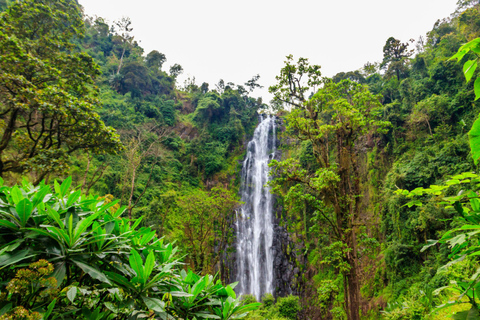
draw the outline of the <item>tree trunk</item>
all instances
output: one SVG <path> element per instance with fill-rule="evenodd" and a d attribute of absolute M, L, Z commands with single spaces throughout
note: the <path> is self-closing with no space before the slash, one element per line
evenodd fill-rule
<path fill-rule="evenodd" d="M 117 74 L 118 75 L 121 69 L 123 62 L 124 55 L 126 50 L 125 47 L 125 45 L 124 45 L 122 53 L 119 64 L 117 71 L 116 75 Z"/>
<path fill-rule="evenodd" d="M 359 312 L 360 308 L 360 288 L 359 281 L 357 273 L 357 267 L 356 246 L 352 243 L 353 246 L 348 245 L 353 250 L 347 254 L 347 261 L 351 268 L 349 272 L 346 276 L 348 284 L 348 297 L 346 297 L 346 301 L 348 298 L 348 320 L 360 320 Z M 352 236 L 352 242 L 355 242 L 353 234 Z M 351 233 L 354 233 L 353 229 Z"/>

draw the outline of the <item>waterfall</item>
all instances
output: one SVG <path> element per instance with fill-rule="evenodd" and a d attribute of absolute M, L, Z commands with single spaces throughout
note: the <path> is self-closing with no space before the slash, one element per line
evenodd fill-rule
<path fill-rule="evenodd" d="M 273 159 L 276 149 L 276 125 L 275 116 L 269 115 L 260 115 L 260 122 L 254 132 L 253 138 L 248 144 L 246 157 L 243 163 L 241 181 L 241 199 L 243 203 L 241 209 L 237 211 L 236 220 L 236 279 L 239 283 L 236 289 L 238 294 L 252 294 L 259 300 L 266 293 L 273 293 L 273 251 L 272 246 L 274 233 L 273 218 L 273 197 L 266 185 L 270 181 L 268 162 Z"/>

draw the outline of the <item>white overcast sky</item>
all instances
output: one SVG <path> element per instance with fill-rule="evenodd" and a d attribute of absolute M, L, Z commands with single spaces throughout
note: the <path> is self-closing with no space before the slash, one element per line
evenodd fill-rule
<path fill-rule="evenodd" d="M 145 50 L 145 54 L 154 49 L 166 54 L 167 62 L 164 69 L 168 71 L 170 64 L 179 63 L 184 69 L 184 74 L 180 80 L 182 86 L 186 76 L 195 77 L 197 85 L 207 81 L 213 90 L 219 79 L 241 85 L 256 74 L 260 74 L 260 83 L 266 88 L 254 92 L 253 96 L 263 96 L 265 103 L 271 98 L 266 89 L 274 83 L 286 55 L 293 54 L 294 58 L 307 57 L 311 63 L 322 65 L 322 75 L 332 76 L 339 72 L 359 69 L 367 62 L 381 61 L 383 57 L 382 49 L 387 39 L 392 36 L 405 42 L 411 38 L 416 40 L 431 30 L 436 20 L 448 17 L 455 10 L 457 0 L 346 0 L 340 1 L 328 0 L 245 0 L 241 1 L 221 0 L 79 0 L 87 15 L 105 17 L 110 23 L 125 16 L 131 18 L 134 37 Z"/>

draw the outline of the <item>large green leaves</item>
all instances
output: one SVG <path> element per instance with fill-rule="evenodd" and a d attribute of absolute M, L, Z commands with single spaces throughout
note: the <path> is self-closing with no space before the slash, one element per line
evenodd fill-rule
<path fill-rule="evenodd" d="M 480 54 L 480 38 L 476 38 L 461 47 L 458 51 L 451 59 L 458 59 L 459 62 L 470 51 L 474 52 L 477 56 L 476 60 L 469 60 L 464 63 L 463 70 L 467 83 L 472 79 L 478 64 L 478 55 Z M 478 163 L 480 156 L 480 123 L 478 118 L 474 123 L 469 133 L 470 142 L 470 146 L 472 151 L 472 156 L 476 165 Z M 475 78 L 474 86 L 475 100 L 478 100 L 480 97 L 480 77 Z"/>
<path fill-rule="evenodd" d="M 472 155 L 475 164 L 478 164 L 478 162 L 480 158 L 480 119 L 477 119 L 474 123 L 469 133 L 469 138 Z"/>
<path fill-rule="evenodd" d="M 46 318 L 61 315 L 66 317 L 114 318 L 121 315 L 144 317 L 154 314 L 161 319 L 175 319 L 178 315 L 184 318 L 211 319 L 232 319 L 241 317 L 254 306 L 245 307 L 240 305 L 231 286 L 224 287 L 215 277 L 208 275 L 201 277 L 193 272 L 183 270 L 175 247 L 158 238 L 155 232 L 148 228 L 140 227 L 141 219 L 131 221 L 121 216 L 125 208 L 112 211 L 115 201 L 106 203 L 95 197 L 86 198 L 78 191 L 70 191 L 71 179 L 66 179 L 62 184 L 55 183 L 55 193 L 45 186 L 35 187 L 27 182 L 13 188 L 3 187 L 0 194 L 7 202 L 0 204 L 0 279 L 11 279 L 18 268 L 44 258 L 53 264 L 51 277 L 56 280 L 54 287 L 58 287 L 64 298 L 41 305 Z M 83 304 L 88 296 L 99 290 L 103 293 L 94 311 L 75 307 Z M 16 299 L 23 299 L 12 295 Z"/>
<path fill-rule="evenodd" d="M 21 227 L 25 227 L 32 213 L 33 209 L 33 204 L 26 198 L 19 201 L 15 208 L 20 221 Z"/>
<path fill-rule="evenodd" d="M 459 48 L 458 52 L 453 56 L 449 59 L 456 59 L 459 61 L 461 61 L 465 55 L 471 51 L 478 55 L 480 52 L 480 38 L 476 38 Z M 477 59 L 469 60 L 464 63 L 463 70 L 467 83 L 472 79 L 478 64 L 478 56 Z M 477 77 L 474 84 L 475 100 L 480 99 L 480 82 Z"/>

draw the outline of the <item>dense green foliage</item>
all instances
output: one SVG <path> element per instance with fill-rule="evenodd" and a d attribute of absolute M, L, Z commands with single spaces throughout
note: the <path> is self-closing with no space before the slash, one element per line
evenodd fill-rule
<path fill-rule="evenodd" d="M 232 319 L 240 317 L 247 311 L 255 308 L 256 304 L 244 305 L 236 298 L 231 286 L 224 286 L 211 275 L 200 276 L 183 268 L 176 248 L 160 239 L 150 228 L 140 227 L 141 218 L 132 221 L 122 216 L 126 207 L 118 207 L 118 202 L 82 195 L 80 191 L 70 191 L 71 178 L 67 178 L 62 184 L 55 183 L 55 192 L 43 184 L 36 187 L 26 182 L 11 188 L 0 185 L 0 257 L 1 281 L 0 292 L 1 316 L 11 314 L 22 308 L 35 315 L 43 313 L 45 319 L 85 318 L 112 319 L 134 319 L 154 316 L 161 319 L 192 319 L 197 318 Z"/>
<path fill-rule="evenodd" d="M 1 2 L 0 52 L 2 61 L 0 81 L 1 171 L 7 185 L 13 185 L 27 175 L 34 185 L 24 182 L 21 187 L 3 187 L 0 254 L 2 264 L 0 317 L 36 317 L 43 312 L 45 317 L 101 319 L 149 317 L 169 319 L 228 319 L 242 317 L 250 308 L 236 298 L 231 287 L 220 284 L 229 274 L 220 258 L 231 241 L 230 214 L 238 204 L 236 175 L 246 136 L 254 130 L 261 99 L 252 99 L 244 87 L 220 80 L 216 90 L 209 90 L 209 84 L 196 85 L 193 78 L 180 87 L 175 79 L 184 69 L 177 63 L 167 73 L 161 70 L 167 58 L 156 49 L 146 55 L 131 34 L 134 24 L 126 17 L 110 26 L 103 19 L 83 17 L 75 1 L 46 1 Z M 70 177 L 52 193 L 45 183 L 71 174 L 76 190 L 69 192 Z M 244 85 L 250 88 L 258 87 L 257 76 Z M 164 238 L 177 243 L 178 249 L 164 243 Z M 92 194 L 106 195 L 100 199 Z"/>
<path fill-rule="evenodd" d="M 239 169 L 238 160 L 244 155 L 243 145 L 247 135 L 252 133 L 257 121 L 257 110 L 263 106 L 261 99 L 252 99 L 245 87 L 220 80 L 215 90 L 209 90 L 209 84 L 196 85 L 194 78 L 180 87 L 175 79 L 182 70 L 178 64 L 168 73 L 162 70 L 167 57 L 155 49 L 146 55 L 131 34 L 134 25 L 130 19 L 124 18 L 110 26 L 101 18 L 82 17 L 75 1 L 23 1 L 13 4 L 2 15 L 2 69 L 3 84 L 0 125 L 4 129 L 0 148 L 5 182 L 12 184 L 21 180 L 21 173 L 28 174 L 37 185 L 43 178 L 47 181 L 71 174 L 75 185 L 80 184 L 83 192 L 103 194 L 120 200 L 129 218 L 144 216 L 146 222 L 171 241 L 176 241 L 183 252 L 191 252 L 189 262 L 193 268 L 202 273 L 219 271 L 215 265 L 227 244 L 232 242 L 227 226 L 230 218 L 228 214 L 238 203 L 236 193 L 238 182 L 234 177 Z M 209 223 L 208 232 L 202 229 L 203 223 L 193 223 L 188 231 L 179 229 L 179 223 L 196 215 Z M 198 201 L 204 209 L 196 213 L 184 207 L 188 201 Z M 244 84 L 249 88 L 258 87 L 258 75 Z M 214 250 L 213 246 L 220 238 L 222 243 L 220 250 Z M 42 22 L 40 31 L 36 29 L 35 22 Z M 10 82 L 17 86 L 8 91 Z M 17 78 L 26 80 L 18 83 Z"/>
<path fill-rule="evenodd" d="M 383 132 L 390 123 L 381 119 L 381 111 L 380 96 L 371 95 L 366 86 L 349 80 L 342 80 L 338 84 L 328 79 L 308 100 L 304 98 L 304 93 L 312 86 L 318 83 L 320 66 L 310 66 L 305 59 L 300 59 L 296 65 L 291 64 L 291 57 L 289 57 L 278 79 L 280 84 L 271 88 L 277 100 L 287 102 L 295 107 L 286 116 L 286 133 L 298 140 L 306 142 L 310 146 L 316 171 L 312 172 L 302 168 L 299 159 L 291 158 L 281 162 L 273 160 L 270 165 L 274 168 L 273 175 L 277 177 L 272 183 L 274 191 L 283 196 L 289 215 L 305 216 L 307 211 L 311 212 L 318 225 L 316 231 L 317 240 L 325 238 L 325 242 L 317 242 L 316 245 L 333 251 L 333 255 L 323 252 L 320 263 L 329 266 L 334 274 L 342 274 L 345 289 L 344 306 L 348 319 L 359 319 L 360 293 L 358 278 L 357 236 L 353 227 L 360 222 L 360 179 L 358 150 L 366 137 L 377 132 Z M 301 85 L 300 79 L 307 75 L 309 79 L 306 86 Z"/>
<path fill-rule="evenodd" d="M 78 150 L 88 150 L 96 154 L 117 152 L 121 150 L 120 141 L 112 128 L 106 127 L 94 110 L 94 106 L 97 102 L 94 80 L 99 74 L 98 66 L 91 57 L 80 51 L 73 41 L 84 34 L 82 17 L 74 3 L 67 1 L 26 1 L 13 3 L 0 18 L 0 61 L 0 126 L 3 132 L 0 139 L 0 176 L 6 173 L 33 174 L 37 183 L 53 172 L 65 173 L 67 158 Z"/>
<path fill-rule="evenodd" d="M 248 96 L 258 86 L 258 74 L 242 86 L 220 80 L 214 87 L 189 78 L 182 86 L 177 79 L 183 68 L 178 63 L 163 71 L 167 57 L 156 49 L 146 54 L 131 33 L 136 24 L 127 17 L 108 25 L 102 18 L 83 17 L 74 0 L 0 1 L 0 111 L 0 173 L 7 185 L 12 186 L 26 176 L 34 183 L 23 182 L 17 187 L 0 186 L 0 318 L 85 318 L 90 319 L 150 317 L 175 319 L 243 317 L 245 301 L 254 302 L 252 297 L 236 298 L 231 286 L 222 286 L 229 274 L 227 266 L 232 242 L 232 213 L 238 205 L 239 160 L 243 159 L 245 139 L 252 133 L 263 101 Z M 283 161 L 273 162 L 276 180 L 273 184 L 282 224 L 290 234 L 291 243 L 281 245 L 297 271 L 292 287 L 295 296 L 282 297 L 264 296 L 260 309 L 248 315 L 249 319 L 429 319 L 442 319 L 456 312 L 455 320 L 478 317 L 478 186 L 475 172 L 480 152 L 478 141 L 480 135 L 478 58 L 480 51 L 480 8 L 477 1 L 463 0 L 452 17 L 438 21 L 424 40 L 403 42 L 390 36 L 383 49 L 383 60 L 352 71 L 341 72 L 330 79 L 321 79 L 319 66 L 312 66 L 302 57 L 295 65 L 290 55 L 272 90 L 276 95 L 275 108 L 286 102 L 294 109 L 280 112 L 286 124 L 280 135 Z M 56 179 L 65 181 L 52 192 L 48 184 Z M 432 314 L 439 305 L 446 308 Z"/>
<path fill-rule="evenodd" d="M 286 297 L 279 297 L 276 301 L 272 294 L 265 294 L 262 298 L 262 303 L 259 309 L 251 313 L 244 319 L 249 320 L 258 320 L 262 319 L 281 320 L 294 320 L 298 318 L 300 309 L 299 298 L 300 297 L 296 296 L 290 295 Z M 245 295 L 241 297 L 243 301 L 248 304 L 255 303 L 256 301 L 255 297 L 250 295 Z"/>
<path fill-rule="evenodd" d="M 380 94 L 382 105 L 378 120 L 391 123 L 388 130 L 375 134 L 367 132 L 357 140 L 338 150 L 335 143 L 325 138 L 328 132 L 337 128 L 335 115 L 326 117 L 314 107 L 326 105 L 323 101 L 315 102 L 315 93 L 323 90 L 315 90 L 308 96 L 308 87 L 317 82 L 307 82 L 306 77 L 311 71 L 301 58 L 297 69 L 288 61 L 278 78 L 280 85 L 272 88 L 283 102 L 296 104 L 295 110 L 286 113 L 287 130 L 284 134 L 283 156 L 285 161 L 275 164 L 277 172 L 276 189 L 284 197 L 280 198 L 283 209 L 284 224 L 293 236 L 294 243 L 290 248 L 296 256 L 293 262 L 300 270 L 295 284 L 297 292 L 302 298 L 302 310 L 306 318 L 323 318 L 344 319 L 348 313 L 346 296 L 351 286 L 346 286 L 345 277 L 354 263 L 343 263 L 351 256 L 356 256 L 356 273 L 360 288 L 360 309 L 362 317 L 394 319 L 413 319 L 436 318 L 437 314 L 430 314 L 433 308 L 458 297 L 452 290 L 439 293 L 434 290 L 448 284 L 449 280 L 464 281 L 474 274 L 479 264 L 475 255 L 444 273 L 436 271 L 450 261 L 448 243 L 440 243 L 424 252 L 420 251 L 429 239 L 438 239 L 448 230 L 462 226 L 456 211 L 439 206 L 426 194 L 421 200 L 426 202 L 420 207 L 404 205 L 409 201 L 402 195 L 395 192 L 398 188 L 410 190 L 441 184 L 453 175 L 477 169 L 470 156 L 470 143 L 476 136 L 475 128 L 467 135 L 479 113 L 473 82 L 465 82 L 463 74 L 475 80 L 478 70 L 463 66 L 466 61 L 476 61 L 476 51 L 466 52 L 464 43 L 480 35 L 480 31 L 476 26 L 480 18 L 478 2 L 465 1 L 451 18 L 438 21 L 426 39 L 417 42 L 415 56 L 409 44 L 391 37 L 385 42 L 383 63 L 368 63 L 360 70 L 338 73 L 332 80 L 340 86 L 351 81 L 366 85 L 372 94 Z M 349 186 L 358 186 L 351 198 L 339 198 L 342 204 L 355 203 L 354 209 L 349 211 L 350 226 L 344 230 L 353 234 L 356 239 L 356 248 L 334 241 L 335 219 L 341 217 L 333 205 L 336 201 L 328 198 L 328 188 L 334 188 L 339 182 L 335 175 L 329 175 L 328 165 L 338 171 L 355 170 L 347 175 L 352 178 Z M 353 147 L 354 160 L 347 167 L 337 155 L 347 151 Z M 342 109 L 341 97 L 330 94 L 327 101 L 340 104 L 333 109 L 340 114 Z M 292 74 L 298 70 L 304 71 L 303 92 L 300 77 L 284 77 L 288 72 Z M 438 314 L 439 319 L 462 309 L 449 307 Z M 461 62 L 451 60 L 461 46 Z M 447 190 L 449 196 L 462 189 L 458 185 Z M 317 130 L 322 120 L 326 126 L 323 130 Z M 350 133 L 355 132 L 354 126 L 349 126 Z M 311 98 L 301 100 L 298 96 Z"/>

